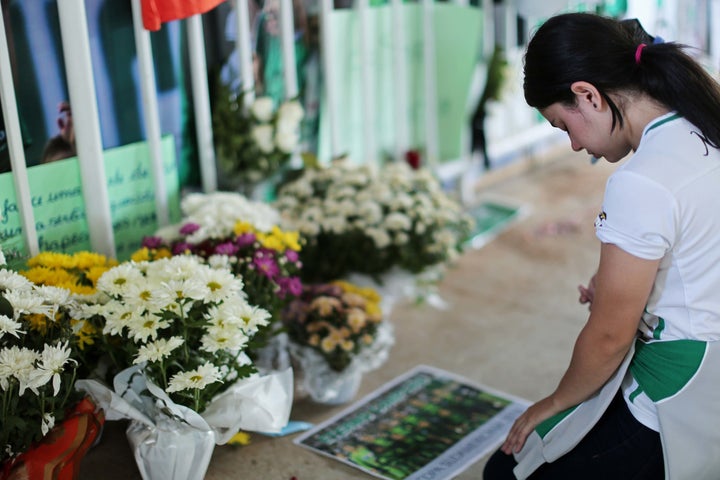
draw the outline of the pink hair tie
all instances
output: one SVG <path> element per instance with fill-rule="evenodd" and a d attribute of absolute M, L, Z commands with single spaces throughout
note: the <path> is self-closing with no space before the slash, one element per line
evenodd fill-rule
<path fill-rule="evenodd" d="M 647 45 L 644 43 L 642 43 L 638 45 L 638 46 L 635 53 L 635 63 L 639 65 L 640 63 L 642 51 Z"/>

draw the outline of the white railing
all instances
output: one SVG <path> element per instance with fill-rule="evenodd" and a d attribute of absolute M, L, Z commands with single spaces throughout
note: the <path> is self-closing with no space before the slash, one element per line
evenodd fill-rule
<path fill-rule="evenodd" d="M 98 103 L 92 69 L 84 0 L 57 0 L 68 86 L 76 134 L 76 139 L 91 246 L 94 251 L 114 257 L 115 245 L 102 156 L 103 149 L 98 114 Z M 142 25 L 140 0 L 131 0 L 146 137 L 149 146 L 154 183 L 157 221 L 162 226 L 168 222 L 168 202 L 164 183 L 158 107 L 150 36 Z M 194 114 L 203 191 L 217 190 L 215 158 L 202 24 L 200 15 L 185 19 L 187 30 Z M 22 227 L 28 252 L 32 255 L 39 252 L 17 111 L 5 32 L 0 41 L 0 90 L 19 211 L 22 215 Z M 437 113 L 437 91 L 433 18 L 436 7 L 434 0 L 420 0 L 422 7 L 425 112 L 424 117 L 427 162 L 435 167 L 439 160 Z M 394 156 L 401 159 L 410 146 L 407 89 L 408 80 L 403 59 L 404 13 L 401 0 L 390 0 L 394 47 L 394 70 L 395 91 L 393 95 L 395 132 Z M 331 34 L 333 9 L 332 0 L 319 0 L 325 97 L 330 131 L 331 155 L 336 156 L 344 151 L 334 126 L 340 115 L 339 106 L 344 100 L 337 98 Z M 252 102 L 253 94 L 252 56 L 248 0 L 235 0 L 234 14 L 237 21 L 237 52 L 246 102 Z M 286 98 L 293 98 L 299 93 L 295 65 L 293 6 L 291 0 L 281 0 L 280 20 Z M 375 99 L 374 78 L 369 50 L 361 51 L 362 63 L 363 124 L 373 124 Z M 370 32 L 367 0 L 356 0 L 355 7 L 359 20 L 359 46 L 368 45 Z M 377 153 L 376 131 L 366 128 L 357 135 L 363 135 L 365 161 Z M 485 11 L 485 30 L 492 32 L 493 14 Z M 490 10 L 494 2 L 487 0 L 481 6 Z M 456 4 L 465 5 L 467 1 L 457 0 Z"/>

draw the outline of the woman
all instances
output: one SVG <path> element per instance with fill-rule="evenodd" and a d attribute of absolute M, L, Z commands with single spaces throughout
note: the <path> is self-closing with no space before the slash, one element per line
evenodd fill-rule
<path fill-rule="evenodd" d="M 608 179 L 602 209 L 594 226 L 601 245 L 599 268 L 587 287 L 580 286 L 580 302 L 590 304 L 590 316 L 576 341 L 570 365 L 553 393 L 536 403 L 517 419 L 500 449 L 487 461 L 485 480 L 509 478 L 556 479 L 720 479 L 720 346 L 720 150 L 720 86 L 676 43 L 657 43 L 635 23 L 622 22 L 592 14 L 570 13 L 551 18 L 539 28 L 530 41 L 525 58 L 524 92 L 527 103 L 538 110 L 552 125 L 567 132 L 573 149 L 615 163 L 634 152 Z"/>

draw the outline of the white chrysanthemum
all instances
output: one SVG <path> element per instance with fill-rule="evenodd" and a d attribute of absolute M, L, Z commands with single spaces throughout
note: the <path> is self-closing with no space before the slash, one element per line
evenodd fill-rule
<path fill-rule="evenodd" d="M 262 122 L 267 122 L 271 120 L 273 114 L 274 108 L 274 102 L 272 97 L 266 96 L 262 96 L 255 99 L 251 106 L 251 112 L 256 119 Z"/>
<path fill-rule="evenodd" d="M 385 220 L 384 225 L 388 230 L 395 231 L 406 231 L 411 229 L 412 223 L 410 219 L 407 215 L 397 212 L 395 212 L 388 215 Z"/>
<path fill-rule="evenodd" d="M 26 333 L 19 329 L 22 327 L 21 323 L 17 322 L 10 318 L 4 315 L 0 315 L 0 339 L 6 334 L 16 336 L 14 337 L 19 338 L 19 333 Z"/>
<path fill-rule="evenodd" d="M 176 302 L 183 302 L 189 299 L 192 300 L 204 300 L 210 293 L 207 285 L 197 280 L 197 278 L 190 278 L 192 279 L 180 280 L 171 280 L 163 284 L 163 288 L 165 288 Z"/>
<path fill-rule="evenodd" d="M 166 391 L 170 393 L 183 390 L 196 389 L 202 390 L 208 385 L 220 381 L 222 377 L 219 368 L 207 361 L 205 364 L 196 369 L 185 372 L 180 372 L 176 374 L 170 379 L 168 387 Z"/>
<path fill-rule="evenodd" d="M 205 297 L 205 302 L 218 302 L 230 297 L 240 296 L 244 296 L 243 286 L 243 282 L 232 274 L 229 270 L 221 269 L 204 268 L 198 271 L 196 277 L 197 282 L 206 286 L 207 290 Z"/>
<path fill-rule="evenodd" d="M 410 211 L 414 209 L 415 202 L 411 196 L 405 193 L 396 193 L 392 200 L 389 203 L 390 208 L 395 211 Z"/>
<path fill-rule="evenodd" d="M 198 257 L 191 255 L 179 255 L 152 262 L 148 270 L 148 279 L 152 282 L 160 283 L 172 281 L 180 281 L 192 279 L 196 274 L 199 268 L 207 268 Z"/>
<path fill-rule="evenodd" d="M 251 334 L 255 333 L 260 326 L 265 326 L 269 324 L 270 314 L 267 310 L 245 303 L 244 303 L 238 307 L 237 315 L 241 318 L 243 327 L 246 333 Z"/>
<path fill-rule="evenodd" d="M 393 243 L 396 245 L 401 246 L 407 244 L 409 240 L 409 235 L 404 232 L 396 232 L 393 238 Z"/>
<path fill-rule="evenodd" d="M 274 131 L 272 126 L 267 124 L 254 126 L 251 131 L 251 137 L 261 152 L 265 153 L 269 153 L 273 151 L 275 146 L 273 140 Z"/>
<path fill-rule="evenodd" d="M 344 216 L 340 215 L 336 215 L 334 216 L 329 216 L 323 219 L 321 223 L 321 227 L 324 231 L 333 233 L 337 234 L 341 234 L 345 232 L 348 228 L 348 224 L 347 220 Z"/>
<path fill-rule="evenodd" d="M 54 427 L 55 423 L 55 417 L 50 413 L 44 413 L 41 422 L 41 431 L 43 435 L 47 435 L 48 432 Z"/>
<path fill-rule="evenodd" d="M 23 314 L 41 314 L 49 317 L 51 316 L 52 306 L 44 304 L 44 300 L 41 296 L 37 295 L 31 291 L 22 291 L 8 291 L 4 293 L 5 299 L 12 305 L 13 309 L 14 319 L 16 320 Z"/>
<path fill-rule="evenodd" d="M 275 134 L 274 141 L 280 151 L 284 153 L 292 153 L 298 145 L 299 141 L 299 135 L 296 131 L 288 130 L 278 130 Z"/>
<path fill-rule="evenodd" d="M 283 103 L 282 103 L 278 109 L 278 114 L 279 122 L 284 122 L 286 121 L 296 125 L 301 121 L 304 115 L 304 111 L 302 105 L 297 101 L 288 101 Z"/>
<path fill-rule="evenodd" d="M 133 306 L 126 304 L 122 302 L 113 300 L 104 305 L 103 308 L 98 310 L 98 314 L 105 318 L 105 324 L 103 328 L 103 333 L 111 335 L 121 335 L 124 328 L 128 328 L 129 325 L 138 321 L 138 317 L 141 317 L 142 313 Z"/>
<path fill-rule="evenodd" d="M 188 236 L 187 241 L 197 243 L 209 238 L 225 238 L 232 234 L 235 224 L 239 221 L 248 222 L 260 231 L 269 232 L 274 225 L 279 225 L 281 220 L 279 212 L 274 208 L 265 202 L 257 202 L 251 201 L 239 194 L 228 192 L 216 192 L 207 194 L 190 194 L 184 197 L 181 206 L 184 217 L 184 223 L 193 223 L 200 226 L 200 230 Z"/>
<path fill-rule="evenodd" d="M 216 269 L 232 269 L 233 265 L 233 262 L 230 256 L 224 255 L 215 254 L 208 257 L 207 263 L 211 268 Z"/>
<path fill-rule="evenodd" d="M 134 365 L 145 362 L 151 363 L 158 362 L 168 357 L 170 353 L 184 343 L 184 339 L 178 336 L 174 336 L 167 339 L 159 339 L 147 343 L 139 347 L 137 356 L 133 361 Z"/>
<path fill-rule="evenodd" d="M 107 301 L 95 301 L 93 302 L 74 304 L 70 309 L 71 318 L 82 319 L 87 319 L 97 315 L 103 315 L 106 313 L 107 309 L 106 305 Z"/>
<path fill-rule="evenodd" d="M 127 325 L 128 331 L 128 336 L 132 338 L 135 342 L 143 342 L 150 338 L 154 340 L 157 339 L 158 331 L 170 326 L 170 321 L 153 314 L 147 314 L 143 315 L 133 315 Z"/>
<path fill-rule="evenodd" d="M 434 241 L 441 245 L 446 249 L 450 249 L 454 248 L 457 244 L 457 240 L 456 236 L 452 231 L 445 229 L 436 232 L 433 236 Z"/>
<path fill-rule="evenodd" d="M 71 362 L 76 362 L 70 358 L 71 350 L 68 346 L 68 342 L 65 343 L 54 346 L 46 344 L 40 356 L 38 368 L 31 374 L 31 384 L 30 388 L 34 391 L 47 383 L 52 379 L 53 385 L 53 396 L 57 396 L 60 390 L 61 384 L 61 378 L 60 374 L 63 372 L 65 364 Z"/>
<path fill-rule="evenodd" d="M 370 225 L 376 225 L 380 223 L 383 218 L 383 214 L 382 209 L 378 203 L 372 200 L 368 200 L 359 204 L 357 210 L 358 215 L 365 220 L 366 223 Z"/>
<path fill-rule="evenodd" d="M 160 284 L 150 279 L 144 278 L 128 286 L 123 295 L 122 299 L 130 308 L 134 308 L 141 311 L 145 310 L 153 312 L 159 310 L 165 305 L 173 301 L 174 298 L 169 291 Z"/>
<path fill-rule="evenodd" d="M 316 222 L 310 221 L 306 221 L 299 223 L 296 227 L 301 234 L 313 237 L 319 234 L 321 229 L 320 225 Z"/>
<path fill-rule="evenodd" d="M 391 238 L 387 231 L 383 229 L 375 228 L 370 228 L 365 231 L 365 234 L 372 239 L 375 245 L 378 249 L 382 249 L 388 247 L 391 242 Z"/>
<path fill-rule="evenodd" d="M 0 248 L 0 266 L 2 266 L 6 265 L 6 259 L 2 250 L 2 248 Z"/>
<path fill-rule="evenodd" d="M 208 328 L 206 333 L 201 340 L 202 345 L 200 349 L 212 353 L 223 350 L 234 351 L 239 351 L 247 345 L 249 338 L 241 329 L 234 325 L 225 325 L 219 326 L 212 326 Z"/>
<path fill-rule="evenodd" d="M 33 285 L 27 278 L 13 271 L 5 269 L 0 269 L 0 291 L 28 291 L 32 289 Z"/>
<path fill-rule="evenodd" d="M 37 286 L 35 289 L 36 293 L 42 297 L 46 302 L 51 304 L 62 305 L 68 303 L 70 298 L 71 294 L 70 290 L 63 288 L 52 286 Z"/>
<path fill-rule="evenodd" d="M 18 394 L 21 396 L 30 384 L 32 375 L 35 370 L 35 364 L 39 358 L 39 354 L 33 350 L 23 347 L 14 346 L 0 350 L 0 386 L 4 390 L 8 390 L 9 381 L 10 377 L 15 377 L 19 383 L 19 390 Z"/>
<path fill-rule="evenodd" d="M 125 290 L 132 284 L 141 280 L 143 276 L 137 264 L 129 263 L 123 263 L 108 270 L 102 274 L 97 283 L 97 289 L 102 291 L 112 296 L 120 295 L 124 294 Z"/>

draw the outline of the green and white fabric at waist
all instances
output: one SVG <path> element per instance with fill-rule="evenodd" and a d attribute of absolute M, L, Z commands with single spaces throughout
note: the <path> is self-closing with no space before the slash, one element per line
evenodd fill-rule
<path fill-rule="evenodd" d="M 518 464 L 514 471 L 518 479 L 525 479 L 543 463 L 552 462 L 575 447 L 600 418 L 616 393 L 627 370 L 631 371 L 641 388 L 655 403 L 657 407 L 665 460 L 666 480 L 720 480 L 720 342 L 705 342 L 689 340 L 679 340 L 647 343 L 638 340 L 628 353 L 619 368 L 601 390 L 588 400 L 541 423 L 529 437 L 523 450 L 515 455 Z"/>

